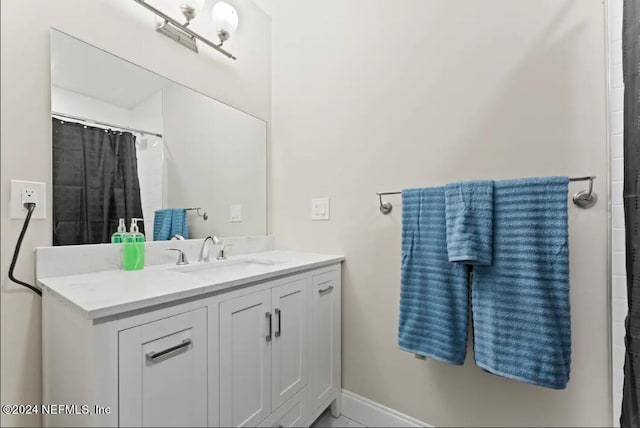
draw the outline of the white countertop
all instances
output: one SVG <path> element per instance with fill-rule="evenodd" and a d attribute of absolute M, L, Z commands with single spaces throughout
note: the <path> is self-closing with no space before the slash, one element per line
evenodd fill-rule
<path fill-rule="evenodd" d="M 174 264 L 156 265 L 137 271 L 113 270 L 65 276 L 38 278 L 38 283 L 45 293 L 50 292 L 69 302 L 85 313 L 89 319 L 96 319 L 204 294 L 215 294 L 229 291 L 240 286 L 281 276 L 324 266 L 343 261 L 344 256 L 326 255 L 286 251 L 271 251 L 232 257 L 226 261 L 213 260 L 207 265 L 226 263 L 230 264 L 245 260 L 276 262 L 273 264 L 252 264 L 249 269 L 213 269 L 207 274 L 191 274 L 180 272 L 182 267 Z M 192 268 L 200 263 L 193 262 L 183 268 Z"/>

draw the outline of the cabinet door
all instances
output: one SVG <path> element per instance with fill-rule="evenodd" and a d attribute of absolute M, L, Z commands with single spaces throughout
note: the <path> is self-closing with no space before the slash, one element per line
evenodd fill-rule
<path fill-rule="evenodd" d="M 207 426 L 207 362 L 206 307 L 119 332 L 119 426 Z"/>
<path fill-rule="evenodd" d="M 340 389 L 340 322 L 341 316 L 340 309 L 340 284 L 339 271 L 337 270 L 312 276 L 312 338 L 311 361 L 311 408 L 313 412 L 326 401 L 332 394 Z"/>
<path fill-rule="evenodd" d="M 308 382 L 307 377 L 309 338 L 310 334 L 309 325 L 309 278 L 304 278 L 272 288 L 273 325 L 274 333 L 272 348 L 272 411 L 276 410 L 288 400 Z"/>
<path fill-rule="evenodd" d="M 271 290 L 266 290 L 220 303 L 220 425 L 225 427 L 248 426 L 255 426 L 265 419 L 271 412 L 271 348 L 270 344 L 273 337 L 271 326 Z"/>

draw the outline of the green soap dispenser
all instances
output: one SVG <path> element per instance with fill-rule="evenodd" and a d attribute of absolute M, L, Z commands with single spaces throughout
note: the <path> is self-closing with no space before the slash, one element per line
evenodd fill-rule
<path fill-rule="evenodd" d="M 124 238 L 126 234 L 126 228 L 125 221 L 124 217 L 119 219 L 119 224 L 117 230 L 111 237 L 111 243 L 120 243 L 124 242 Z"/>
<path fill-rule="evenodd" d="M 137 218 L 132 218 L 130 229 L 129 233 L 124 236 L 123 266 L 124 270 L 138 270 L 143 269 L 144 265 L 145 243 L 145 238 L 143 234 L 139 232 L 139 228 L 136 222 L 143 221 L 143 219 Z"/>

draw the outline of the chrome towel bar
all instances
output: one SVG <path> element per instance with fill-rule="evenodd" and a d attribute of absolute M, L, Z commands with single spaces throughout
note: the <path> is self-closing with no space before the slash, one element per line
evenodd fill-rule
<path fill-rule="evenodd" d="M 575 194 L 572 199 L 573 203 L 578 207 L 584 209 L 588 209 L 594 206 L 597 202 L 597 195 L 593 190 L 593 183 L 597 176 L 587 176 L 583 177 L 568 178 L 570 182 L 575 182 L 588 181 L 589 185 L 588 190 L 582 190 Z M 393 210 L 393 205 L 389 202 L 384 202 L 382 196 L 402 194 L 402 191 L 393 191 L 391 192 L 377 192 L 379 199 L 379 208 L 381 213 L 385 215 L 389 214 Z"/>

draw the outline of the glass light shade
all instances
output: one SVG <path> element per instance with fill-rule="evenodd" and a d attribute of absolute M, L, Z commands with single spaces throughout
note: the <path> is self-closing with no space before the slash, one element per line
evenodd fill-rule
<path fill-rule="evenodd" d="M 213 25 L 216 30 L 223 30 L 231 34 L 238 28 L 238 15 L 236 10 L 229 4 L 220 0 L 212 7 L 212 21 Z"/>

